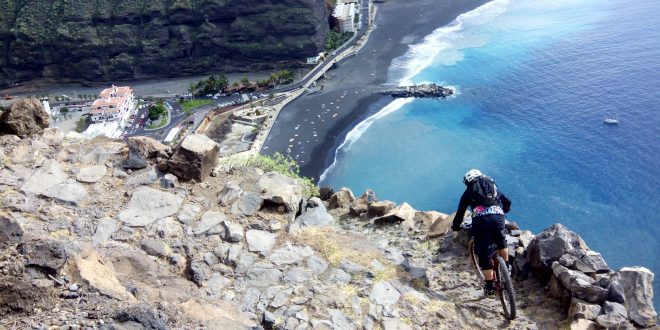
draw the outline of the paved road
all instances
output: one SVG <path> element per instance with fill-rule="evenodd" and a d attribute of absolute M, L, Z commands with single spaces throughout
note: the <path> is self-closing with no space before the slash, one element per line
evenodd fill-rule
<path fill-rule="evenodd" d="M 219 107 L 227 105 L 230 102 L 236 102 L 240 100 L 240 96 L 228 96 L 219 98 L 208 105 L 193 109 L 191 114 L 185 113 L 179 103 L 174 99 L 166 99 L 165 104 L 170 115 L 170 122 L 162 128 L 156 129 L 146 129 L 144 125 L 139 123 L 144 119 L 145 123 L 148 116 L 148 107 L 144 107 L 143 109 L 139 109 L 134 117 L 130 122 L 130 126 L 125 129 L 124 134 L 125 137 L 136 136 L 147 136 L 155 139 L 159 141 L 163 141 L 172 129 L 190 120 L 194 120 L 194 126 L 198 125 L 208 113 L 210 111 Z"/>
<path fill-rule="evenodd" d="M 320 71 L 324 68 L 326 64 L 335 61 L 338 55 L 347 49 L 355 45 L 360 38 L 367 32 L 369 16 L 369 0 L 364 0 L 365 5 L 362 6 L 363 15 L 360 21 L 361 25 L 355 36 L 351 40 L 343 46 L 333 51 L 329 57 L 318 65 L 313 70 L 308 73 L 304 79 L 294 84 L 274 89 L 269 91 L 271 93 L 279 93 L 288 92 L 300 88 L 306 84 Z"/>

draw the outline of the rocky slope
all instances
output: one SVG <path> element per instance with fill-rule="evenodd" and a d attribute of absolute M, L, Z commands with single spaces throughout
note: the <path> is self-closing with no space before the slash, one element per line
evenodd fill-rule
<path fill-rule="evenodd" d="M 40 134 L 21 139 L 14 135 L 0 136 L 0 318 L 0 328 L 73 329 L 185 329 L 204 327 L 211 329 L 467 329 L 474 328 L 551 329 L 569 326 L 574 329 L 652 327 L 657 320 L 652 305 L 652 272 L 636 267 L 612 271 L 598 253 L 591 251 L 579 236 L 558 224 L 537 235 L 514 229 L 508 239 L 516 280 L 518 319 L 506 322 L 497 300 L 482 298 L 481 285 L 466 255 L 464 236 L 448 232 L 452 217 L 436 212 L 415 211 L 410 205 L 381 201 L 369 190 L 357 199 L 348 188 L 335 193 L 323 188 L 320 198 L 305 198 L 298 180 L 256 168 L 217 164 L 217 147 L 201 136 L 190 137 L 174 150 L 148 138 L 131 138 L 128 143 L 104 138 L 85 140 L 73 132 L 65 137 L 55 129 L 47 129 Z"/>
<path fill-rule="evenodd" d="M 10 82 L 20 82 L 40 78 L 64 81 L 114 81 L 124 79 L 202 74 L 217 71 L 241 71 L 272 68 L 276 63 L 295 63 L 317 53 L 323 46 L 325 35 L 328 31 L 327 10 L 323 0 L 296 0 L 274 1 L 250 0 L 162 0 L 154 1 L 134 0 L 112 1 L 103 0 L 69 1 L 62 0 L 46 1 L 11 0 L 0 2 L 0 89 Z"/>

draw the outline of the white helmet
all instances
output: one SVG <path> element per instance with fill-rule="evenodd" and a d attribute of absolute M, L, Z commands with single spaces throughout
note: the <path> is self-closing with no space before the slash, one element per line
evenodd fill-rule
<path fill-rule="evenodd" d="M 472 169 L 465 173 L 463 180 L 464 184 L 468 185 L 467 184 L 480 177 L 483 176 L 482 172 L 477 169 Z"/>

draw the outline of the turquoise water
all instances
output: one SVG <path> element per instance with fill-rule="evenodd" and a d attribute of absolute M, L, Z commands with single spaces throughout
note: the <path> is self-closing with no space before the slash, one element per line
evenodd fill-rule
<path fill-rule="evenodd" d="M 322 176 L 321 184 L 338 188 L 346 185 L 358 194 L 368 188 L 375 189 L 379 198 L 409 203 L 418 209 L 454 212 L 463 189 L 462 176 L 469 168 L 478 168 L 493 177 L 514 203 L 509 217 L 537 233 L 555 222 L 562 222 L 582 236 L 591 248 L 602 253 L 613 269 L 628 265 L 642 265 L 660 275 L 660 216 L 660 179 L 660 18 L 660 1 L 642 0 L 633 3 L 621 0 L 590 1 L 496 0 L 469 13 L 462 15 L 451 25 L 440 28 L 395 61 L 390 69 L 390 82 L 396 84 L 435 82 L 455 87 L 458 95 L 446 100 L 396 100 L 350 131 L 337 153 L 335 162 Z M 603 119 L 612 116 L 618 118 L 620 125 L 605 125 Z M 654 282 L 656 295 L 660 294 L 659 279 Z"/>

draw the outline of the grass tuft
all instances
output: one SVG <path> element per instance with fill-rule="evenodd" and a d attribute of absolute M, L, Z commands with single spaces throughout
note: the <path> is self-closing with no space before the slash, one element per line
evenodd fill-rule
<path fill-rule="evenodd" d="M 235 156 L 227 159 L 223 162 L 232 167 L 239 167 L 243 166 L 259 168 L 266 172 L 276 172 L 295 179 L 302 185 L 303 191 L 303 195 L 307 198 L 315 196 L 319 196 L 319 189 L 312 179 L 300 175 L 300 166 L 295 160 L 290 157 L 285 156 L 279 153 L 276 153 L 272 156 L 256 155 L 252 155 L 248 157 Z"/>

